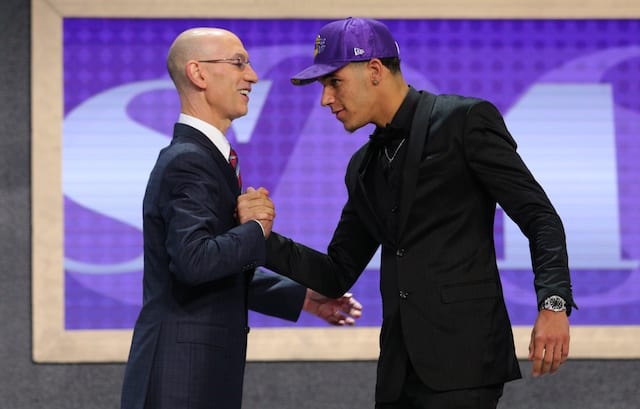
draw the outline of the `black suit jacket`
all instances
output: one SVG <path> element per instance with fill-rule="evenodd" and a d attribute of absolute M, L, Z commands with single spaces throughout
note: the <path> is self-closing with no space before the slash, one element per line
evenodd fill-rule
<path fill-rule="evenodd" d="M 253 221 L 238 226 L 234 215 L 239 189 L 235 174 L 228 162 L 209 139 L 194 128 L 181 124 L 176 124 L 171 144 L 161 152 L 149 179 L 143 206 L 144 261 L 143 306 L 135 326 L 123 384 L 122 409 L 141 409 L 146 405 L 155 409 L 168 408 L 240 408 L 248 329 L 247 308 L 291 320 L 297 320 L 307 289 L 286 278 L 253 270 L 265 261 L 265 241 L 260 226 Z"/>
<path fill-rule="evenodd" d="M 395 400 L 400 391 L 405 368 L 401 363 L 404 350 L 422 381 L 435 390 L 449 390 L 501 383 L 520 377 L 511 328 L 498 273 L 493 236 L 494 218 L 497 201 L 530 240 L 537 296 L 540 301 L 550 294 L 561 295 L 572 304 L 565 239 L 562 223 L 544 192 L 516 152 L 516 145 L 496 108 L 486 101 L 455 96 L 437 96 L 423 92 L 413 121 L 402 175 L 397 235 L 388 235 L 365 187 L 365 181 L 372 166 L 377 166 L 377 151 L 369 142 L 354 154 L 348 166 L 345 179 L 349 197 L 325 255 L 274 233 L 268 240 L 267 266 L 327 295 L 336 296 L 349 289 L 369 262 L 378 246 L 382 245 L 380 286 L 383 304 L 383 318 L 376 398 L 379 402 Z"/>

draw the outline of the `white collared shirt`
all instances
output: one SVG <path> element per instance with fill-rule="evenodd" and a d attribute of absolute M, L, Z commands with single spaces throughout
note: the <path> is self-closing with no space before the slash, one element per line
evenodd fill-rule
<path fill-rule="evenodd" d="M 192 127 L 198 130 L 208 137 L 222 154 L 224 158 L 229 159 L 231 147 L 229 142 L 224 134 L 214 126 L 204 121 L 189 115 L 182 113 L 179 114 L 178 122 Z"/>

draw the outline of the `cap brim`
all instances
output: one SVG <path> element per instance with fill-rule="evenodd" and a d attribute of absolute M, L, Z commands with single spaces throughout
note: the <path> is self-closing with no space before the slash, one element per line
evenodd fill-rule
<path fill-rule="evenodd" d="M 345 62 L 335 62 L 331 64 L 315 64 L 309 67 L 308 67 L 291 78 L 292 85 L 305 85 L 313 82 L 320 78 L 333 72 L 349 64 L 349 61 Z"/>

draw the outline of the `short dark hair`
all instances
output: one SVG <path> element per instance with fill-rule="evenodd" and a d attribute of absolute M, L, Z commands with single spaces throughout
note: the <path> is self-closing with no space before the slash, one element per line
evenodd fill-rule
<path fill-rule="evenodd" d="M 392 74 L 396 74 L 396 73 L 400 72 L 400 58 L 398 57 L 390 57 L 388 58 L 380 58 L 380 60 L 384 66 L 388 68 Z"/>
<path fill-rule="evenodd" d="M 400 72 L 400 61 L 399 57 L 387 57 L 385 58 L 378 58 L 385 67 L 393 74 Z M 361 61 L 356 61 L 350 63 L 354 64 L 365 64 L 372 60 L 365 60 Z"/>

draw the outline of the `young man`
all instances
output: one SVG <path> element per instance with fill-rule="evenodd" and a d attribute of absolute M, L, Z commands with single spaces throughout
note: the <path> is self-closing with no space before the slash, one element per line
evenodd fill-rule
<path fill-rule="evenodd" d="M 498 110 L 487 101 L 457 96 L 437 96 L 407 85 L 401 73 L 398 46 L 385 24 L 371 19 L 350 18 L 326 24 L 316 37 L 314 63 L 291 79 L 296 86 L 318 81 L 323 85 L 321 101 L 350 133 L 372 122 L 377 128 L 370 141 L 354 154 L 345 173 L 348 198 L 326 255 L 313 250 L 272 232 L 268 240 L 267 266 L 331 297 L 341 294 L 352 286 L 377 250 L 382 245 L 380 278 L 383 312 L 376 393 L 376 408 L 495 408 L 502 393 L 504 383 L 521 377 L 499 276 L 493 238 L 496 203 L 519 225 L 530 244 L 539 313 L 531 335 L 530 352 L 534 376 L 555 372 L 566 359 L 569 351 L 569 316 L 573 302 L 563 225 L 546 195 L 523 162 Z"/>

